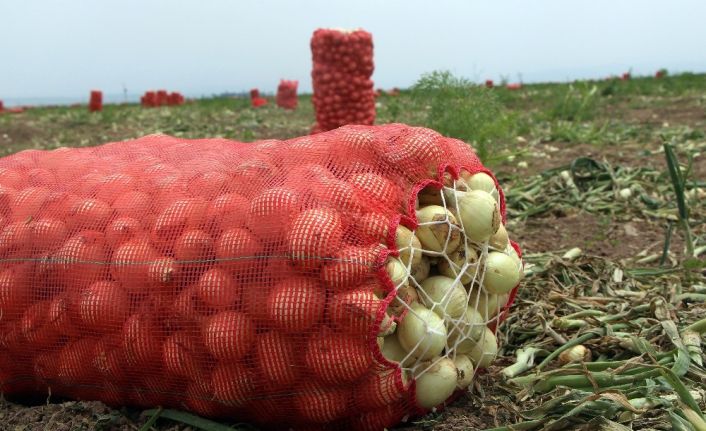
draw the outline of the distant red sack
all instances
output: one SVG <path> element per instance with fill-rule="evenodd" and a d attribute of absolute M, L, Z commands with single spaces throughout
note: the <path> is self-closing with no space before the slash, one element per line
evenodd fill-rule
<path fill-rule="evenodd" d="M 311 43 L 313 62 L 312 78 L 313 82 L 313 94 L 312 101 L 316 112 L 317 130 L 330 130 L 349 124 L 373 125 L 375 118 L 375 95 L 371 78 L 374 68 L 372 35 L 364 30 L 344 31 L 332 29 L 317 29 L 312 36 Z"/>
<path fill-rule="evenodd" d="M 97 90 L 93 90 L 90 92 L 89 109 L 90 112 L 97 112 L 102 111 L 102 92 Z"/>
<path fill-rule="evenodd" d="M 251 99 L 251 105 L 256 108 L 259 107 L 266 105 L 268 103 L 267 99 L 259 97 Z"/>
<path fill-rule="evenodd" d="M 298 82 L 297 80 L 286 80 L 282 79 L 279 84 L 276 96 L 276 102 L 278 106 L 287 109 L 295 109 L 298 104 L 297 92 Z"/>
<path fill-rule="evenodd" d="M 259 89 L 255 88 L 254 88 L 250 90 L 250 95 L 251 99 L 255 99 L 260 97 Z"/>

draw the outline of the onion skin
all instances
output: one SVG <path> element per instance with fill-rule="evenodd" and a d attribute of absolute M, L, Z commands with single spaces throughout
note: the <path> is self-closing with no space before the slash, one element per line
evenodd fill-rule
<path fill-rule="evenodd" d="M 463 353 L 469 353 L 473 348 L 476 343 L 481 337 L 486 328 L 486 319 L 483 318 L 481 313 L 469 305 L 466 310 L 466 312 L 459 321 L 452 323 L 449 322 L 449 333 L 447 342 L 451 349 L 455 349 L 456 352 Z M 462 341 L 458 341 L 459 337 L 461 337 Z"/>
<path fill-rule="evenodd" d="M 483 286 L 488 293 L 497 294 L 504 294 L 509 292 L 520 282 L 520 274 L 517 268 L 516 261 L 511 257 L 501 252 L 490 252 L 487 257 L 485 262 L 486 266 L 486 271 L 483 280 Z"/>
<path fill-rule="evenodd" d="M 496 336 L 490 329 L 486 327 L 478 343 L 474 345 L 468 355 L 477 368 L 486 368 L 490 365 L 497 355 L 498 349 Z"/>
<path fill-rule="evenodd" d="M 422 224 L 416 229 L 415 234 L 419 239 L 424 250 L 439 253 L 443 252 L 450 253 L 454 252 L 461 244 L 461 232 L 458 228 L 457 220 L 451 212 L 442 206 L 431 205 L 422 208 L 416 212 L 418 222 Z M 428 225 L 423 223 L 433 223 Z"/>
<path fill-rule="evenodd" d="M 454 319 L 459 318 L 463 313 L 467 307 L 468 299 L 466 292 L 461 283 L 456 281 L 452 278 L 444 276 L 432 276 L 423 281 L 421 285 L 420 299 L 425 306 L 435 312 L 440 318 L 445 319 L 449 318 Z"/>
<path fill-rule="evenodd" d="M 447 331 L 443 321 L 438 315 L 420 304 L 414 304 L 410 310 L 398 325 L 397 332 L 398 339 L 401 345 L 407 352 L 411 352 L 413 356 L 421 360 L 425 360 L 433 358 L 441 354 L 446 344 L 447 335 Z M 427 332 L 427 327 L 433 331 L 435 332 Z"/>
<path fill-rule="evenodd" d="M 456 356 L 454 360 L 454 365 L 456 366 L 458 379 L 457 386 L 461 389 L 465 389 L 472 383 L 474 375 L 474 367 L 472 362 L 470 358 L 466 355 L 461 354 Z"/>
<path fill-rule="evenodd" d="M 435 363 L 427 370 L 422 374 L 415 378 L 416 386 L 416 400 L 418 405 L 425 409 L 431 409 L 439 405 L 449 398 L 457 388 L 458 374 L 456 367 L 451 359 L 447 358 L 442 358 L 434 361 Z M 422 363 L 419 367 L 420 371 L 428 367 L 429 363 Z"/>
<path fill-rule="evenodd" d="M 422 246 L 420 241 L 414 233 L 406 227 L 399 225 L 396 230 L 396 245 L 400 253 L 399 259 L 405 266 L 409 266 L 411 260 L 411 267 L 414 268 L 420 265 L 422 257 Z"/>
<path fill-rule="evenodd" d="M 489 246 L 499 251 L 504 251 L 508 247 L 509 241 L 508 234 L 502 222 L 499 226 L 497 231 L 490 237 L 489 242 Z"/>
<path fill-rule="evenodd" d="M 499 208 L 497 201 L 489 194 L 481 190 L 474 190 L 465 193 L 458 199 L 459 213 L 465 234 L 471 240 L 475 242 L 482 243 L 488 240 L 492 235 L 496 233 L 501 222 Z"/>
<path fill-rule="evenodd" d="M 445 276 L 455 279 L 458 275 L 460 268 L 468 262 L 471 266 L 468 267 L 460 278 L 460 282 L 465 285 L 471 283 L 477 271 L 477 266 L 473 266 L 478 260 L 478 254 L 473 248 L 467 247 L 462 247 L 447 256 L 449 260 L 445 258 L 441 258 L 437 266 L 440 273 Z M 449 261 L 450 259 L 458 268 L 454 267 Z"/>

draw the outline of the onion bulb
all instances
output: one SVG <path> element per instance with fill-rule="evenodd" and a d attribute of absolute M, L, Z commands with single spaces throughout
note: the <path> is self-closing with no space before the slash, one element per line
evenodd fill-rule
<path fill-rule="evenodd" d="M 456 219 L 451 212 L 442 206 L 431 205 L 422 208 L 416 212 L 417 218 L 420 225 L 415 232 L 425 250 L 439 253 L 444 252 L 450 253 L 456 250 L 461 244 L 461 233 Z M 456 227 L 452 229 L 452 225 Z"/>
<path fill-rule="evenodd" d="M 561 353 L 558 358 L 560 363 L 565 364 L 576 362 L 590 361 L 592 357 L 591 351 L 583 345 L 579 344 L 568 349 L 562 352 Z"/>
<path fill-rule="evenodd" d="M 497 355 L 498 351 L 497 343 L 497 339 L 493 331 L 486 327 L 483 334 L 478 342 L 472 348 L 468 355 L 477 368 L 486 368 L 490 365 Z"/>
<path fill-rule="evenodd" d="M 441 258 L 437 266 L 440 273 L 445 276 L 456 279 L 462 267 L 468 263 L 468 267 L 461 276 L 460 281 L 463 285 L 471 283 L 477 272 L 477 266 L 478 254 L 473 248 L 467 247 L 462 247 L 448 255 L 448 259 Z"/>
<path fill-rule="evenodd" d="M 461 389 L 466 389 L 471 383 L 473 379 L 474 375 L 474 369 L 473 364 L 470 358 L 466 355 L 461 354 L 456 356 L 453 362 L 456 367 L 457 371 L 457 387 Z"/>
<path fill-rule="evenodd" d="M 389 305 L 387 311 L 394 316 L 401 316 L 404 311 L 407 310 L 410 305 L 417 303 L 419 298 L 418 293 L 415 287 L 405 283 L 396 290 L 396 295 L 392 302 Z"/>
<path fill-rule="evenodd" d="M 467 306 L 468 300 L 467 294 L 461 283 L 452 278 L 444 276 L 432 276 L 423 281 L 421 284 L 422 293 L 420 295 L 421 302 L 442 318 L 448 318 L 455 319 L 460 317 L 463 313 Z"/>
<path fill-rule="evenodd" d="M 396 239 L 395 237 L 396 246 L 400 253 L 399 258 L 405 266 L 410 265 L 410 259 L 411 261 L 411 267 L 414 268 L 420 264 L 422 256 L 421 250 L 422 246 L 420 241 L 414 233 L 406 227 L 399 225 L 396 230 Z"/>
<path fill-rule="evenodd" d="M 485 242 L 498 230 L 500 223 L 500 214 L 498 204 L 490 194 L 481 190 L 473 190 L 460 196 L 458 201 L 459 211 L 464 231 L 467 237 L 473 241 L 478 242 Z"/>
<path fill-rule="evenodd" d="M 482 290 L 472 289 L 469 295 L 471 299 L 469 303 L 475 308 L 486 321 L 498 314 L 500 310 L 502 310 L 507 303 L 510 295 L 507 293 L 498 295 L 496 294 L 490 294 Z"/>
<path fill-rule="evenodd" d="M 447 335 L 447 331 L 443 320 L 434 312 L 417 303 L 412 305 L 410 310 L 400 322 L 398 325 L 397 334 L 401 346 L 415 357 L 421 360 L 426 360 L 434 357 L 440 355 L 446 345 Z"/>
<path fill-rule="evenodd" d="M 412 366 L 415 360 L 411 355 L 407 357 L 408 353 L 401 345 L 397 336 L 393 334 L 385 337 L 381 349 L 382 354 L 387 360 L 400 363 L 401 366 L 406 367 Z M 403 363 L 406 356 L 407 358 Z"/>
<path fill-rule="evenodd" d="M 469 305 L 466 310 L 466 312 L 459 320 L 446 323 L 449 328 L 448 343 L 450 350 L 454 350 L 458 353 L 469 353 L 478 340 L 483 336 L 485 329 L 487 329 L 486 322 L 481 313 Z"/>
<path fill-rule="evenodd" d="M 481 190 L 491 194 L 496 188 L 494 179 L 489 175 L 483 172 L 479 172 L 472 175 L 464 181 L 470 190 Z"/>
<path fill-rule="evenodd" d="M 489 246 L 497 250 L 502 251 L 506 250 L 509 244 L 509 240 L 507 231 L 502 222 L 499 226 L 497 231 L 490 237 L 489 242 Z"/>
<path fill-rule="evenodd" d="M 411 277 L 419 283 L 428 278 L 430 273 L 431 265 L 430 259 L 426 256 L 422 256 L 420 263 L 418 266 L 412 268 Z"/>
<path fill-rule="evenodd" d="M 408 284 L 407 279 L 409 274 L 408 274 L 406 266 L 398 259 L 394 258 L 389 258 L 386 264 L 386 269 L 390 278 L 392 282 L 395 287 L 406 285 Z"/>
<path fill-rule="evenodd" d="M 490 252 L 486 259 L 486 269 L 483 281 L 483 285 L 488 293 L 501 294 L 511 291 L 520 281 L 520 274 L 515 260 L 506 254 L 501 252 Z"/>
<path fill-rule="evenodd" d="M 458 375 L 456 367 L 451 359 L 447 358 L 442 358 L 437 361 L 429 368 L 430 364 L 426 363 L 421 364 L 419 368 L 422 373 L 415 378 L 416 384 L 416 399 L 419 406 L 426 409 L 430 409 L 439 405 L 451 396 L 456 389 L 458 380 Z"/>
<path fill-rule="evenodd" d="M 442 191 L 431 186 L 427 186 L 418 193 L 417 197 L 417 201 L 420 206 L 435 205 L 443 205 L 443 202 L 441 196 Z"/>
<path fill-rule="evenodd" d="M 522 261 L 517 252 L 511 245 L 508 245 L 506 252 L 510 257 L 512 257 L 516 264 L 518 269 L 520 280 L 525 277 L 524 276 L 524 272 L 523 268 Z"/>

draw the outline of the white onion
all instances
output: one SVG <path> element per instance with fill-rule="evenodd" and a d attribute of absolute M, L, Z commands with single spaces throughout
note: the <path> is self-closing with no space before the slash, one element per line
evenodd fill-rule
<path fill-rule="evenodd" d="M 412 366 L 415 360 L 412 356 L 408 357 L 406 361 L 402 362 L 408 354 L 401 345 L 396 335 L 390 335 L 385 337 L 381 350 L 383 356 L 390 361 L 400 363 L 401 366 L 406 367 Z"/>
<path fill-rule="evenodd" d="M 399 225 L 396 230 L 396 246 L 400 252 L 399 258 L 403 264 L 408 265 L 411 257 L 411 265 L 413 269 L 420 264 L 422 255 L 421 251 L 422 247 L 420 241 L 412 231 L 401 225 Z"/>
<path fill-rule="evenodd" d="M 491 294 L 475 288 L 469 293 L 470 299 L 470 305 L 475 307 L 475 308 L 486 321 L 498 314 L 506 304 L 509 298 L 509 294 L 507 293 L 498 295 L 496 294 Z"/>
<path fill-rule="evenodd" d="M 461 389 L 465 389 L 472 383 L 474 375 L 474 368 L 473 364 L 471 360 L 468 356 L 463 354 L 458 354 L 453 361 L 456 367 L 457 371 L 457 387 Z"/>
<path fill-rule="evenodd" d="M 497 355 L 498 352 L 497 339 L 493 331 L 486 327 L 483 334 L 480 339 L 473 347 L 468 354 L 471 359 L 477 368 L 486 368 L 490 365 Z"/>
<path fill-rule="evenodd" d="M 422 256 L 420 263 L 417 267 L 412 269 L 411 276 L 419 283 L 429 277 L 431 266 L 430 259 L 426 256 Z"/>
<path fill-rule="evenodd" d="M 469 305 L 466 310 L 466 313 L 458 320 L 446 323 L 449 328 L 448 343 L 450 350 L 454 350 L 458 353 L 469 353 L 475 344 L 482 336 L 487 327 L 486 322 L 481 313 Z"/>
<path fill-rule="evenodd" d="M 420 224 L 415 232 L 425 250 L 435 252 L 445 252 L 450 253 L 456 250 L 461 244 L 461 231 L 457 228 L 451 228 L 451 225 L 458 227 L 457 221 L 451 212 L 442 206 L 431 205 L 422 208 L 416 212 L 417 219 Z"/>
<path fill-rule="evenodd" d="M 511 291 L 520 281 L 520 273 L 517 267 L 517 263 L 513 258 L 502 252 L 490 252 L 485 261 L 486 269 L 483 281 L 483 285 L 488 293 L 501 294 Z"/>
<path fill-rule="evenodd" d="M 386 269 L 390 278 L 392 282 L 395 287 L 407 284 L 408 274 L 406 266 L 398 259 L 392 257 L 387 260 Z"/>
<path fill-rule="evenodd" d="M 502 222 L 499 226 L 497 231 L 490 237 L 489 242 L 489 246 L 499 251 L 505 251 L 509 244 L 509 240 L 507 231 Z"/>
<path fill-rule="evenodd" d="M 558 359 L 560 363 L 565 364 L 579 362 L 591 361 L 592 357 L 591 351 L 583 345 L 579 344 L 568 349 L 560 353 Z"/>
<path fill-rule="evenodd" d="M 420 301 L 443 319 L 449 318 L 454 319 L 459 318 L 463 313 L 467 306 L 468 302 L 467 294 L 461 283 L 456 281 L 452 278 L 444 276 L 432 276 L 423 281 L 420 286 L 421 290 L 420 295 Z"/>
<path fill-rule="evenodd" d="M 458 201 L 459 211 L 464 231 L 467 237 L 473 241 L 478 242 L 485 242 L 498 230 L 500 223 L 500 216 L 498 204 L 492 196 L 486 192 L 481 190 L 472 190 L 460 196 Z"/>
<path fill-rule="evenodd" d="M 422 374 L 416 377 L 416 399 L 419 406 L 426 409 L 430 409 L 439 405 L 451 396 L 456 389 L 458 380 L 458 376 L 456 368 L 453 361 L 448 358 L 441 358 L 432 365 L 427 363 L 420 364 L 419 369 Z M 431 366 L 427 371 L 429 364 Z"/>
<path fill-rule="evenodd" d="M 465 181 L 467 185 L 470 190 L 481 190 L 487 192 L 497 201 L 499 200 L 499 194 L 496 188 L 495 182 L 493 178 L 487 174 L 482 172 L 478 172 Z"/>
<path fill-rule="evenodd" d="M 446 345 L 447 337 L 447 331 L 443 320 L 434 312 L 417 303 L 412 305 L 411 308 L 399 324 L 397 330 L 397 336 L 401 346 L 408 352 L 411 352 L 413 357 L 423 360 L 430 359 L 441 354 Z"/>
<path fill-rule="evenodd" d="M 441 274 L 455 279 L 457 277 L 460 270 L 466 263 L 471 264 L 464 272 L 460 279 L 461 283 L 465 285 L 466 284 L 471 283 L 477 271 L 478 254 L 473 248 L 467 247 L 462 247 L 448 255 L 448 260 L 442 257 L 436 266 Z"/>

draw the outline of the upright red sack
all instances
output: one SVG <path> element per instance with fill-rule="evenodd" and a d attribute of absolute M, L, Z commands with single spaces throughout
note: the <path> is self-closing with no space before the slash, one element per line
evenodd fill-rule
<path fill-rule="evenodd" d="M 61 148 L 51 151 L 28 150 L 0 159 L 0 393 L 9 396 L 32 394 L 104 401 L 112 406 L 181 408 L 208 417 L 250 422 L 264 429 L 346 429 L 381 430 L 451 400 L 457 388 L 467 387 L 476 369 L 485 368 L 497 349 L 496 326 L 504 317 L 517 289 L 488 270 L 498 258 L 512 261 L 515 271 L 521 269 L 520 251 L 498 228 L 506 222 L 503 190 L 467 144 L 424 128 L 393 124 L 381 126 L 347 126 L 328 132 L 293 139 L 241 143 L 224 139 L 190 140 L 158 135 L 86 148 Z M 444 391 L 430 391 L 429 385 L 441 377 Z M 410 340 L 416 329 L 426 328 L 417 342 Z M 431 259 L 441 275 L 430 276 Z M 492 224 L 495 235 L 481 236 Z M 476 200 L 478 213 L 467 209 Z"/>
<path fill-rule="evenodd" d="M 373 62 L 373 48 L 372 35 L 364 30 L 317 29 L 313 34 L 311 41 L 311 48 L 313 60 L 312 78 L 313 84 L 313 95 L 312 100 L 315 110 L 317 123 L 314 130 L 325 131 L 349 124 L 372 125 L 375 119 L 375 96 L 371 77 L 374 69 Z"/>
<path fill-rule="evenodd" d="M 297 93 L 298 81 L 294 80 L 281 80 L 278 86 L 276 97 L 276 102 L 278 106 L 287 109 L 296 109 L 298 102 Z"/>
<path fill-rule="evenodd" d="M 97 112 L 102 111 L 102 91 L 93 90 L 90 92 L 89 107 L 89 112 Z"/>
<path fill-rule="evenodd" d="M 165 90 L 158 90 L 156 93 L 156 105 L 159 106 L 166 106 L 168 102 L 168 92 Z"/>
<path fill-rule="evenodd" d="M 1 113 L 4 109 L 4 105 L 2 100 L 0 100 L 0 111 Z"/>

